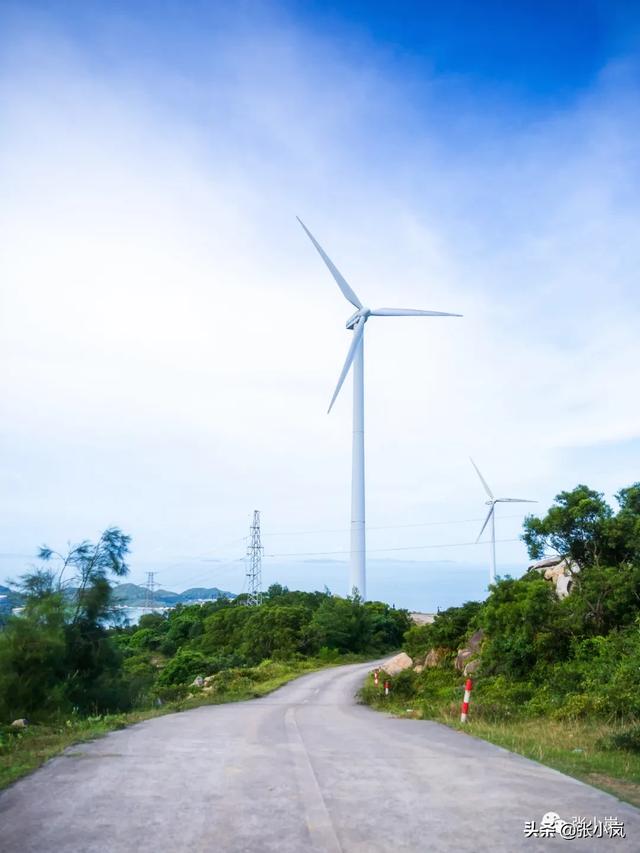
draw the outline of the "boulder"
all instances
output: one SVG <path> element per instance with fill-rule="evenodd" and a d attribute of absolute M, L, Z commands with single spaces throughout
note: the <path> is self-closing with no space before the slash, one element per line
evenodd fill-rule
<path fill-rule="evenodd" d="M 484 631 L 481 629 L 479 629 L 468 639 L 466 648 L 476 651 L 480 648 L 482 641 L 484 637 Z"/>
<path fill-rule="evenodd" d="M 559 556 L 551 556 L 553 557 L 548 557 L 535 562 L 529 565 L 528 570 L 540 570 L 555 566 L 562 562 L 563 558 Z"/>
<path fill-rule="evenodd" d="M 473 650 L 466 648 L 458 651 L 454 664 L 455 668 L 459 671 L 463 671 L 466 665 L 475 654 Z"/>
<path fill-rule="evenodd" d="M 484 633 L 482 629 L 478 629 L 469 639 L 465 648 L 459 650 L 455 662 L 455 668 L 459 671 L 464 671 L 472 658 L 476 657 L 479 653 L 482 641 L 484 637 Z"/>
<path fill-rule="evenodd" d="M 423 664 L 419 664 L 415 666 L 414 667 L 414 671 L 417 673 L 421 673 L 424 669 L 425 668 Z"/>
<path fill-rule="evenodd" d="M 463 672 L 464 676 L 470 676 L 479 670 L 481 666 L 481 658 L 475 658 L 465 665 Z"/>
<path fill-rule="evenodd" d="M 195 687 L 199 687 L 199 688 L 203 687 L 203 686 L 205 682 L 203 677 L 201 676 L 197 676 L 191 684 L 190 686 Z"/>
<path fill-rule="evenodd" d="M 15 719 L 11 724 L 11 728 L 18 728 L 23 729 L 25 728 L 30 724 L 26 718 Z"/>
<path fill-rule="evenodd" d="M 394 676 L 413 665 L 412 658 L 402 651 L 401 653 L 392 658 L 381 667 L 386 674 L 390 676 Z"/>
<path fill-rule="evenodd" d="M 431 668 L 439 666 L 442 662 L 448 650 L 441 648 L 434 648 L 429 651 L 424 660 L 424 666 Z"/>
<path fill-rule="evenodd" d="M 529 565 L 528 570 L 539 572 L 547 580 L 553 583 L 555 587 L 557 597 L 561 599 L 565 598 L 570 593 L 574 575 L 580 571 L 579 565 L 570 559 L 557 556 L 537 561 Z"/>

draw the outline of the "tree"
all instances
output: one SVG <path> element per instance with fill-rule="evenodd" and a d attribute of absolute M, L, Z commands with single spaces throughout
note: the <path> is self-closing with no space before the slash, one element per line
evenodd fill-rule
<path fill-rule="evenodd" d="M 564 491 L 557 495 L 554 504 L 542 519 L 530 515 L 525 519 L 523 539 L 527 546 L 531 559 L 539 559 L 548 551 L 573 560 L 581 567 L 596 563 L 608 554 L 608 524 L 614 513 L 601 494 L 583 485 L 579 485 L 571 491 Z"/>
<path fill-rule="evenodd" d="M 16 715 L 43 712 L 53 707 L 63 711 L 70 705 L 81 710 L 115 710 L 126 703 L 119 650 L 108 634 L 105 624 L 110 612 L 111 585 L 109 575 L 122 576 L 129 572 L 125 559 L 131 538 L 116 528 L 108 528 L 95 543 L 86 541 L 70 546 L 65 556 L 44 545 L 38 555 L 46 565 L 24 575 L 20 580 L 20 590 L 25 601 L 23 614 L 10 618 L 0 637 L 0 667 L 3 673 L 0 685 L 9 699 L 9 706 Z"/>
<path fill-rule="evenodd" d="M 550 661 L 570 645 L 560 632 L 558 614 L 563 604 L 557 600 L 553 587 L 537 574 L 529 574 L 520 579 L 505 578 L 499 581 L 492 588 L 491 594 L 478 614 L 478 619 L 487 636 L 482 653 L 483 664 L 491 673 L 498 673 L 517 678 L 527 677 L 540 660 Z"/>
<path fill-rule="evenodd" d="M 70 546 L 65 556 L 44 545 L 40 548 L 38 556 L 43 562 L 57 564 L 56 571 L 51 570 L 51 581 L 53 586 L 60 590 L 68 589 L 71 584 L 75 584 L 73 591 L 74 606 L 71 622 L 74 623 L 83 618 L 94 621 L 107 616 L 111 590 L 108 578 L 110 574 L 118 577 L 127 576 L 129 569 L 124 557 L 128 554 L 131 537 L 125 534 L 118 527 L 111 527 L 104 531 L 96 544 L 86 540 Z M 30 575 L 22 577 L 23 585 L 32 583 Z"/>

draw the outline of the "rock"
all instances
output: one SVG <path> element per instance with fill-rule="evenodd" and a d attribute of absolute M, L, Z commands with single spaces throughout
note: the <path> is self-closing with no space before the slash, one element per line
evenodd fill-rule
<path fill-rule="evenodd" d="M 204 678 L 201 676 L 197 676 L 191 684 L 190 686 L 193 686 L 201 688 L 204 684 Z"/>
<path fill-rule="evenodd" d="M 482 629 L 478 629 L 469 639 L 465 648 L 459 650 L 455 662 L 455 668 L 459 671 L 464 671 L 471 658 L 476 657 L 479 653 L 481 644 L 484 637 L 484 633 Z"/>
<path fill-rule="evenodd" d="M 540 572 L 545 579 L 554 583 L 556 590 L 556 594 L 561 600 L 570 594 L 574 575 L 580 571 L 579 565 L 569 559 L 557 556 L 540 560 L 529 565 L 528 570 Z"/>
<path fill-rule="evenodd" d="M 208 687 L 213 681 L 215 677 L 214 675 L 205 677 L 203 683 L 205 687 Z"/>
<path fill-rule="evenodd" d="M 414 666 L 414 671 L 417 673 L 421 673 L 424 669 L 424 665 L 420 664 Z"/>
<path fill-rule="evenodd" d="M 463 671 L 466 665 L 474 655 L 474 652 L 470 649 L 466 648 L 458 651 L 454 664 L 455 668 L 459 671 Z"/>
<path fill-rule="evenodd" d="M 28 727 L 29 723 L 26 718 L 15 719 L 11 724 L 11 728 L 18 728 L 23 729 Z"/>
<path fill-rule="evenodd" d="M 401 653 L 397 655 L 388 661 L 382 666 L 382 670 L 389 676 L 394 676 L 413 665 L 412 658 L 402 651 Z"/>
<path fill-rule="evenodd" d="M 429 651 L 424 660 L 424 666 L 432 668 L 439 666 L 442 662 L 448 650 L 441 648 L 434 648 Z"/>
<path fill-rule="evenodd" d="M 535 562 L 529 565 L 528 570 L 540 570 L 555 566 L 562 562 L 563 558 L 559 556 L 553 556 Z"/>
<path fill-rule="evenodd" d="M 475 658 L 465 665 L 463 672 L 464 676 L 469 676 L 473 674 L 479 670 L 481 666 L 481 658 Z"/>
<path fill-rule="evenodd" d="M 484 631 L 481 629 L 479 629 L 468 639 L 466 648 L 476 651 L 479 649 L 483 639 L 484 639 Z"/>

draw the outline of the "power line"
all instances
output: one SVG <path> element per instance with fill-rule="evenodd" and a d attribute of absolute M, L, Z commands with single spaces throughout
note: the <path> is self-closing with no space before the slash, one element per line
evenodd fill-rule
<path fill-rule="evenodd" d="M 396 525 L 388 525 L 370 526 L 368 530 L 384 530 L 405 529 L 475 523 L 484 521 L 484 517 L 455 519 Z M 368 553 L 388 553 L 417 550 L 427 550 L 440 548 L 465 547 L 483 543 L 473 542 L 452 543 L 402 546 L 388 548 L 368 549 Z M 206 570 L 182 579 L 182 583 L 187 585 L 208 576 L 213 572 L 219 572 L 243 561 L 246 557 L 239 557 L 220 564 L 216 563 L 212 560 L 213 565 Z M 259 537 L 316 535 L 330 533 L 347 533 L 349 528 L 323 529 L 317 528 L 299 531 L 278 531 L 267 533 L 261 533 Z M 289 552 L 271 553 L 266 556 L 278 558 L 282 557 L 343 556 L 351 553 L 346 550 L 329 550 L 331 551 Z M 198 556 L 184 556 L 181 561 L 169 565 L 165 570 L 180 566 L 183 560 L 206 560 L 210 551 Z M 221 549 L 228 548 L 252 538 L 242 537 L 217 547 Z M 500 516 L 505 519 L 522 518 L 522 513 Z M 496 541 L 507 543 L 520 541 L 519 539 L 505 539 Z M 246 555 L 251 557 L 251 544 Z M 260 545 L 263 555 L 265 549 Z M 245 575 L 250 578 L 250 571 Z"/>
<path fill-rule="evenodd" d="M 437 544 L 417 545 L 378 549 L 368 549 L 368 553 L 383 553 L 401 551 L 432 549 L 456 547 L 461 547 L 488 544 L 484 542 L 471 541 L 473 542 L 462 542 Z M 299 552 L 273 553 L 265 555 L 271 558 L 294 556 L 321 556 L 346 555 L 351 552 L 344 550 L 338 551 L 310 552 Z M 522 541 L 518 538 L 496 540 L 496 542 L 504 543 Z"/>
<path fill-rule="evenodd" d="M 476 517 L 476 518 L 436 521 L 396 525 L 383 525 L 375 526 L 369 525 L 366 530 L 376 530 L 399 529 L 422 527 L 450 525 L 482 522 L 486 519 L 483 517 Z M 324 533 L 340 533 L 349 532 L 350 528 L 336 528 L 334 529 L 320 529 L 297 531 L 280 531 L 263 534 L 264 537 L 283 536 L 293 536 L 308 535 Z M 522 518 L 522 513 L 519 514 L 501 515 L 501 519 L 505 519 Z"/>
<path fill-rule="evenodd" d="M 205 577 L 210 577 L 213 571 L 220 571 L 236 564 L 244 561 L 245 557 L 243 556 L 227 562 L 226 563 L 218 564 L 196 575 L 192 575 L 185 579 L 182 579 L 182 583 L 192 584 L 195 581 L 200 580 Z"/>

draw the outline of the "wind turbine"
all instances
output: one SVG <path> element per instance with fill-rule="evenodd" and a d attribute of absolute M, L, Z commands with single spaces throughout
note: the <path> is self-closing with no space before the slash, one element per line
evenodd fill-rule
<path fill-rule="evenodd" d="M 409 309 L 387 308 L 370 309 L 363 304 L 342 275 L 298 216 L 299 222 L 325 263 L 344 296 L 357 309 L 346 322 L 346 328 L 353 332 L 352 341 L 328 410 L 330 412 L 352 364 L 353 368 L 353 414 L 352 469 L 351 535 L 350 554 L 350 594 L 356 593 L 366 601 L 366 550 L 365 527 L 365 471 L 364 448 L 364 400 L 363 337 L 366 321 L 373 316 L 462 316 L 443 312 Z"/>
<path fill-rule="evenodd" d="M 507 502 L 508 503 L 534 503 L 538 501 L 526 499 L 506 498 L 495 498 L 490 489 L 486 481 L 472 458 L 470 457 L 471 463 L 476 471 L 481 482 L 489 498 L 485 503 L 489 506 L 489 511 L 476 541 L 478 543 L 489 521 L 491 521 L 491 553 L 490 584 L 495 583 L 496 573 L 495 507 L 497 503 Z"/>

